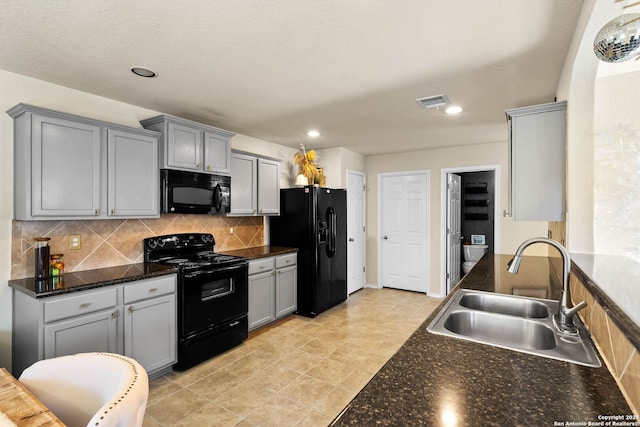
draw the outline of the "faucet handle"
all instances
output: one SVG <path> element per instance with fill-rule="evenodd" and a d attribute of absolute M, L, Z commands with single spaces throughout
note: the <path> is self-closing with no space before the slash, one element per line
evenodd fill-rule
<path fill-rule="evenodd" d="M 559 310 L 555 317 L 555 323 L 558 329 L 562 332 L 569 333 L 573 334 L 577 332 L 577 327 L 574 325 L 573 318 L 577 313 L 588 305 L 584 300 L 579 303 L 571 308 L 566 310 L 559 306 Z"/>
<path fill-rule="evenodd" d="M 582 301 L 570 309 L 568 309 L 565 313 L 565 315 L 567 319 L 567 321 L 572 321 L 573 316 L 579 311 L 586 307 L 588 304 L 584 301 Z"/>

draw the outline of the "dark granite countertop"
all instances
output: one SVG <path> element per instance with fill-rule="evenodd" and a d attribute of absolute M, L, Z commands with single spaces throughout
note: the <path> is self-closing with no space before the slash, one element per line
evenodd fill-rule
<path fill-rule="evenodd" d="M 253 247 L 242 249 L 218 252 L 222 254 L 238 256 L 249 259 L 249 260 L 254 259 L 280 255 L 297 252 L 297 248 L 293 248 L 276 246 L 261 246 L 257 247 Z"/>
<path fill-rule="evenodd" d="M 390 426 L 420 425 L 431 426 L 460 426 L 481 425 L 485 426 L 560 425 L 587 425 L 588 421 L 599 422 L 601 416 L 633 414 L 606 366 L 592 368 L 430 333 L 425 329 L 440 310 L 435 310 L 345 409 L 332 425 L 339 426 L 358 426 L 367 425 Z M 506 273 L 506 264 L 511 256 L 487 254 L 456 287 L 511 294 L 538 296 L 551 299 L 559 298 L 560 286 L 554 278 L 549 258 L 524 256 L 519 275 Z M 442 303 L 440 307 L 451 297 L 452 293 Z"/>
<path fill-rule="evenodd" d="M 37 280 L 33 278 L 15 279 L 8 282 L 9 286 L 34 298 L 41 298 L 113 285 L 126 282 L 175 273 L 178 270 L 174 267 L 153 263 L 138 263 L 126 265 L 66 273 L 60 278 L 55 278 L 47 280 Z"/>

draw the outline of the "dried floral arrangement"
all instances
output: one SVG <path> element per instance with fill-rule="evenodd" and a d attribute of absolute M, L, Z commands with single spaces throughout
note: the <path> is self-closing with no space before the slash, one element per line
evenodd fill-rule
<path fill-rule="evenodd" d="M 304 175 L 307 179 L 309 184 L 317 184 L 321 186 L 326 186 L 326 179 L 323 173 L 323 169 L 316 164 L 317 157 L 315 151 L 313 150 L 306 151 L 302 143 L 300 151 L 295 154 L 293 162 L 298 165 L 300 174 Z"/>

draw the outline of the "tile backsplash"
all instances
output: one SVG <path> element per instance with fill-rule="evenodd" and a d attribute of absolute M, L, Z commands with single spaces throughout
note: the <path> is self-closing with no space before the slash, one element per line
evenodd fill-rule
<path fill-rule="evenodd" d="M 572 274 L 570 278 L 570 285 L 573 305 L 583 300 L 587 302 L 587 307 L 577 313 L 589 330 L 603 360 L 607 367 L 618 384 L 629 405 L 636 415 L 640 417 L 640 353 L 613 320 L 608 310 L 603 307 L 591 293 L 581 279 Z"/>
<path fill-rule="evenodd" d="M 163 214 L 157 219 L 127 219 L 60 221 L 12 221 L 11 279 L 34 277 L 34 237 L 50 237 L 50 254 L 60 253 L 64 254 L 65 272 L 77 271 L 143 262 L 143 253 L 142 240 L 147 237 L 167 234 L 196 232 L 211 233 L 216 240 L 215 251 L 232 250 L 264 245 L 264 217 L 233 217 L 198 215 Z M 81 248 L 71 250 L 69 239 L 70 235 L 81 235 Z"/>

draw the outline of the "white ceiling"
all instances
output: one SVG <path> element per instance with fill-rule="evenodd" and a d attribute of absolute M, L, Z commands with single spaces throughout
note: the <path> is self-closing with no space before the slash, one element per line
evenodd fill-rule
<path fill-rule="evenodd" d="M 560 74 L 583 0 L 155 0 L 0 0 L 0 68 L 161 112 L 179 116 L 284 145 L 322 148 L 342 146 L 365 155 L 506 140 L 505 109 L 553 101 Z M 446 116 L 441 110 L 422 110 L 414 99 L 443 93 L 465 109 L 459 116 Z M 128 70 L 135 65 L 149 66 L 159 74 L 156 79 L 142 79 Z M 305 134 L 311 127 L 320 130 L 321 136 L 313 141 Z"/>

